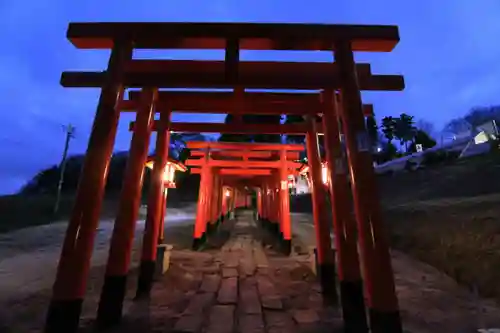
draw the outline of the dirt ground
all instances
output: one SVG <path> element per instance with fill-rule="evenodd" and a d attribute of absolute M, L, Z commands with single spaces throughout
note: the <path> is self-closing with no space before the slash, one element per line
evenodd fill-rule
<path fill-rule="evenodd" d="M 65 229 L 64 222 L 31 228 L 0 235 L 0 332 L 38 332 L 43 322 Z M 455 282 L 451 278 L 428 265 L 417 261 L 395 250 L 393 254 L 393 263 L 400 306 L 406 332 L 418 333 L 451 332 L 475 332 L 479 329 L 500 327 L 500 307 L 491 300 L 481 299 Z M 95 316 L 95 305 L 99 296 L 112 226 L 112 221 L 102 221 L 98 233 L 89 281 L 88 292 L 83 311 L 82 322 L 88 321 Z M 172 243 L 176 249 L 185 249 L 190 245 L 194 207 L 183 209 L 169 209 L 166 232 L 167 242 Z M 308 247 L 314 244 L 314 232 L 311 222 L 311 216 L 307 214 L 293 214 L 293 224 L 294 236 L 298 244 Z M 130 284 L 134 284 L 138 248 L 143 222 L 139 221 L 136 236 L 137 240 L 133 258 Z"/>

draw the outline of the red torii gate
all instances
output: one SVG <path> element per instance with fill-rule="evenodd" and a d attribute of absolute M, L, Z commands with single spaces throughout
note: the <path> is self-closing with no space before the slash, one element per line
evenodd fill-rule
<path fill-rule="evenodd" d="M 354 63 L 353 51 L 390 52 L 399 41 L 398 28 L 392 26 L 274 24 L 163 23 L 71 23 L 68 30 L 68 38 L 77 48 L 96 49 L 112 49 L 106 72 L 64 72 L 60 83 L 67 87 L 94 87 L 102 89 L 74 206 L 64 243 L 44 332 L 77 332 L 109 162 L 113 147 L 120 111 L 133 108 L 129 102 L 122 104 L 124 88 L 142 88 L 140 103 L 136 105 L 137 115 L 118 213 L 112 238 L 105 280 L 98 312 L 99 326 L 116 325 L 121 320 L 123 302 L 144 163 L 146 159 L 150 135 L 153 128 L 158 131 L 155 162 L 151 199 L 148 211 L 160 211 L 161 187 L 158 183 L 167 157 L 169 131 L 202 131 L 208 124 L 170 123 L 171 105 L 160 111 L 160 123 L 154 124 L 152 115 L 155 111 L 159 88 L 232 88 L 234 96 L 234 110 L 242 109 L 244 89 L 297 89 L 320 90 L 326 139 L 332 184 L 333 210 L 343 314 L 346 329 L 355 332 L 368 332 L 362 291 L 364 281 L 372 333 L 402 332 L 387 241 L 384 237 L 364 118 L 360 90 L 402 90 L 405 86 L 401 75 L 375 75 Z M 225 62 L 192 61 L 186 63 L 177 70 L 171 68 L 181 64 L 168 61 L 155 62 L 131 59 L 133 48 L 225 49 Z M 295 50 L 334 51 L 335 62 L 322 64 L 264 62 L 247 63 L 239 61 L 239 49 L 260 50 Z M 280 134 L 307 134 L 308 148 L 313 147 L 319 131 L 310 114 L 306 124 L 280 125 L 260 125 L 257 133 Z M 364 276 L 362 281 L 357 262 L 356 240 L 350 231 L 357 229 L 340 202 L 348 203 L 347 169 L 351 180 Z M 320 174 L 312 172 L 317 239 L 327 238 L 321 230 L 327 215 L 322 213 L 321 197 Z M 235 133 L 252 133 L 252 129 L 242 125 L 209 124 L 210 132 Z M 154 260 L 141 262 L 141 276 L 138 291 L 147 292 L 150 285 L 148 270 L 154 266 Z M 345 165 L 338 141 L 337 115 L 341 120 L 347 151 L 348 169 Z M 322 251 L 324 241 L 318 241 L 318 261 L 326 266 L 334 264 L 327 256 L 332 251 Z M 160 213 L 153 213 L 146 230 L 157 230 Z M 150 251 L 153 259 L 156 239 L 149 239 Z M 246 110 L 252 112 L 263 109 L 261 104 Z"/>
<path fill-rule="evenodd" d="M 295 174 L 302 164 L 291 161 L 298 159 L 298 152 L 305 150 L 303 145 L 277 144 L 189 142 L 186 147 L 191 149 L 191 156 L 200 158 L 186 161 L 187 166 L 197 167 L 192 172 L 201 174 L 200 190 L 198 200 L 198 209 L 193 238 L 194 238 L 193 246 L 196 250 L 205 241 L 207 231 L 214 230 L 210 226 L 217 222 L 224 214 L 219 212 L 223 207 L 217 204 L 214 212 L 213 204 L 219 202 L 219 197 L 225 193 L 222 189 L 225 179 L 229 175 L 241 178 L 248 178 L 259 177 L 258 181 L 254 184 L 262 189 L 265 184 L 271 184 L 279 194 L 278 207 L 269 206 L 269 209 L 272 213 L 274 223 L 278 222 L 280 238 L 287 254 L 291 252 L 291 226 L 289 212 L 288 175 Z M 231 193 L 239 193 L 243 192 L 241 188 L 236 187 Z M 238 208 L 242 203 L 237 200 L 234 208 Z M 266 200 L 267 196 L 262 197 Z"/>

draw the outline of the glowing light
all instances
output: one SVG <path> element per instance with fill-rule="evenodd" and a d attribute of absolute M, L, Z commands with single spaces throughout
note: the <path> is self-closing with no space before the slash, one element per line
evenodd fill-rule
<path fill-rule="evenodd" d="M 322 165 L 322 182 L 325 184 L 329 183 L 328 182 L 328 168 L 326 164 L 324 162 Z"/>
<path fill-rule="evenodd" d="M 226 197 L 230 197 L 231 196 L 231 192 L 228 190 L 226 190 L 225 195 Z"/>
<path fill-rule="evenodd" d="M 164 182 L 172 184 L 173 182 L 174 184 L 175 170 L 175 166 L 171 163 L 170 162 L 166 164 L 165 169 L 163 174 L 163 178 Z"/>

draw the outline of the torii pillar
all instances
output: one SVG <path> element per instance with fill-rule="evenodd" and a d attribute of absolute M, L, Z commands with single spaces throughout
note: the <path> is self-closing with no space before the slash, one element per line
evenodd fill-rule
<path fill-rule="evenodd" d="M 328 182 L 333 220 L 334 238 L 337 257 L 341 304 L 346 333 L 368 333 L 368 329 L 363 292 L 363 287 L 359 264 L 356 233 L 356 223 L 351 217 L 351 208 L 350 191 L 347 168 L 340 140 L 340 134 L 338 120 L 338 108 L 334 90 L 325 90 L 321 96 L 324 109 L 322 118 L 324 138 L 329 177 Z"/>
<path fill-rule="evenodd" d="M 341 83 L 341 89 L 342 111 L 341 116 L 347 149 L 347 155 L 350 166 L 354 205 L 358 228 L 358 234 L 365 276 L 364 282 L 367 295 L 371 332 L 376 333 L 403 333 L 397 298 L 395 291 L 394 278 L 388 242 L 384 233 L 382 222 L 380 205 L 371 156 L 369 140 L 366 128 L 351 42 L 339 40 L 335 44 L 334 57 L 338 64 L 338 73 Z"/>
<path fill-rule="evenodd" d="M 283 248 L 284 253 L 288 255 L 291 253 L 292 241 L 292 235 L 291 226 L 289 194 L 288 181 L 288 174 L 287 161 L 286 150 L 280 150 L 280 161 L 281 163 L 279 171 L 279 178 L 280 182 L 279 191 L 279 212 L 280 210 L 279 218 L 279 222 L 281 226 L 281 237 Z"/>
<path fill-rule="evenodd" d="M 142 102 L 137 114 L 136 125 L 132 138 L 129 156 L 127 163 L 119 204 L 117 216 L 115 221 L 110 245 L 105 277 L 98 308 L 97 319 L 98 326 L 102 328 L 112 327 L 120 323 L 122 316 L 122 311 L 126 288 L 127 277 L 129 269 L 136 223 L 140 204 L 144 165 L 147 159 L 149 144 L 154 117 L 154 105 L 157 95 L 157 89 L 145 89 L 142 94 Z"/>
<path fill-rule="evenodd" d="M 322 178 L 322 170 L 316 126 L 316 119 L 312 116 L 307 117 L 308 131 L 306 135 L 307 154 L 309 167 L 312 205 L 317 248 L 316 255 L 317 269 L 323 293 L 329 301 L 335 303 L 337 300 L 337 295 L 335 283 L 335 261 L 334 254 L 331 243 L 330 231 L 326 206 L 326 193 Z"/>
<path fill-rule="evenodd" d="M 151 175 L 151 183 L 148 195 L 147 213 L 144 233 L 143 235 L 141 261 L 139 269 L 136 297 L 148 296 L 151 289 L 156 268 L 156 263 L 158 252 L 158 241 L 163 232 L 164 222 L 166 208 L 163 206 L 166 204 L 164 180 L 164 174 L 168 159 L 170 138 L 170 130 L 169 132 L 171 114 L 170 110 L 160 113 L 160 120 L 161 128 L 157 129 L 156 145 L 153 168 Z"/>
<path fill-rule="evenodd" d="M 131 42 L 115 41 L 108 64 L 106 80 L 101 92 L 85 158 L 76 195 L 75 204 L 72 211 L 64 241 L 44 330 L 45 333 L 73 333 L 78 330 L 79 322 L 86 286 L 95 237 L 97 229 L 109 164 L 114 144 L 120 113 L 118 105 L 122 99 L 124 90 L 122 85 L 123 71 L 124 66 L 132 57 L 133 46 Z"/>
<path fill-rule="evenodd" d="M 210 152 L 208 148 L 204 157 L 204 162 L 201 169 L 200 184 L 198 199 L 197 209 L 193 239 L 193 244 L 192 246 L 194 250 L 200 249 L 206 240 L 206 230 L 209 217 L 210 205 L 210 201 L 209 199 L 212 194 L 213 177 L 211 165 L 209 165 L 210 157 Z"/>

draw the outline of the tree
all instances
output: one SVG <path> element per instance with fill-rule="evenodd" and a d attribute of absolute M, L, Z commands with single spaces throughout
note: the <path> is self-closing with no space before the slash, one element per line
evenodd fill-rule
<path fill-rule="evenodd" d="M 498 124 L 500 123 L 500 106 L 493 106 L 489 107 L 475 107 L 470 110 L 463 119 L 475 129 L 480 126 L 484 124 L 489 122 L 494 121 Z"/>
<path fill-rule="evenodd" d="M 378 144 L 379 135 L 378 131 L 378 127 L 376 121 L 374 113 L 373 115 L 369 116 L 366 118 L 366 122 L 367 132 L 370 140 L 370 144 L 372 149 L 372 152 L 376 151 Z"/>
<path fill-rule="evenodd" d="M 433 137 L 435 131 L 434 128 L 434 124 L 426 120 L 422 119 L 420 119 L 416 124 L 417 129 L 418 129 L 426 133 L 431 137 Z"/>
<path fill-rule="evenodd" d="M 219 139 L 220 142 L 248 142 L 281 143 L 281 135 L 271 134 L 258 134 L 252 135 L 230 134 L 222 134 Z M 241 120 L 245 124 L 280 124 L 281 122 L 281 115 L 244 115 Z M 233 124 L 236 120 L 234 116 L 230 114 L 226 115 L 225 124 Z"/>
<path fill-rule="evenodd" d="M 296 144 L 304 143 L 305 139 L 305 135 L 287 135 L 286 139 L 287 143 Z M 297 115 L 287 115 L 286 117 L 285 124 L 291 124 L 304 122 L 304 120 L 303 116 Z"/>
<path fill-rule="evenodd" d="M 396 123 L 394 136 L 399 140 L 401 145 L 405 146 L 405 151 L 408 152 L 408 142 L 413 141 L 415 136 L 416 131 L 416 127 L 414 125 L 414 117 L 406 114 L 402 113 L 399 118 L 396 119 Z"/>
<path fill-rule="evenodd" d="M 456 136 L 461 134 L 470 132 L 472 130 L 472 126 L 468 121 L 463 118 L 455 118 L 457 119 L 453 119 L 446 124 L 443 130 L 443 132 L 447 132 L 452 134 Z"/>
<path fill-rule="evenodd" d="M 416 152 L 416 146 L 417 144 L 421 144 L 423 149 L 425 150 L 433 147 L 437 144 L 435 140 L 427 133 L 424 131 L 420 129 L 418 129 L 415 135 L 414 142 L 410 145 L 409 150 L 412 152 Z"/>
<path fill-rule="evenodd" d="M 224 133 L 223 135 L 222 133 L 218 140 L 220 142 L 251 142 L 253 138 L 249 135 L 244 135 L 228 133 Z M 225 124 L 231 124 L 235 123 L 236 120 L 233 114 L 228 114 L 225 119 Z M 244 119 L 241 120 L 244 121 Z"/>
<path fill-rule="evenodd" d="M 390 145 L 395 137 L 396 127 L 396 119 L 391 116 L 387 116 L 382 119 L 382 131 L 384 135 L 387 139 L 389 143 Z"/>

